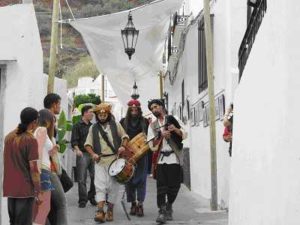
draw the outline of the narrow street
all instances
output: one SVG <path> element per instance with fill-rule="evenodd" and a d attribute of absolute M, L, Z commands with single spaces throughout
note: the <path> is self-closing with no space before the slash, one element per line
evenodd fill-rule
<path fill-rule="evenodd" d="M 195 225 L 193 224 L 210 225 L 227 225 L 227 212 L 221 211 L 214 212 L 210 211 L 209 206 L 204 204 L 205 201 L 198 196 L 190 192 L 185 185 L 182 185 L 180 192 L 174 206 L 174 221 L 168 222 L 167 224 L 181 225 L 186 224 Z M 133 216 L 131 216 L 131 221 L 128 221 L 120 203 L 123 191 L 120 191 L 119 197 L 120 199 L 116 205 L 114 216 L 114 222 L 109 222 L 110 225 L 120 224 L 125 225 L 138 225 L 142 224 L 145 225 L 156 224 L 155 221 L 157 215 L 156 198 L 156 191 L 155 182 L 152 178 L 148 178 L 147 193 L 144 208 L 145 216 L 141 218 Z M 77 200 L 78 202 L 77 183 L 75 185 L 67 194 L 69 219 L 69 224 L 76 225 L 87 225 L 98 224 L 93 220 L 96 209 L 97 208 L 87 203 L 87 207 L 82 209 L 78 207 Z M 127 210 L 129 213 L 130 204 L 127 204 Z"/>

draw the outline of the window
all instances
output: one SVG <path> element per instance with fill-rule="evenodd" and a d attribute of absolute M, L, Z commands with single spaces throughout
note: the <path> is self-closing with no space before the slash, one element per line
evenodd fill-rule
<path fill-rule="evenodd" d="M 205 38 L 204 23 L 204 19 L 203 19 L 199 21 L 198 26 L 198 93 L 200 93 L 207 88 L 208 85 L 207 80 L 207 74 L 206 55 Z"/>
<path fill-rule="evenodd" d="M 163 94 L 165 106 L 168 112 L 169 108 L 169 97 L 167 92 L 166 92 Z"/>
<path fill-rule="evenodd" d="M 182 108 L 184 108 L 185 102 L 185 92 L 184 83 L 184 79 L 182 82 L 182 86 L 181 84 L 182 88 L 181 86 L 182 96 Z"/>
<path fill-rule="evenodd" d="M 206 52 L 205 34 L 204 25 L 204 19 L 202 16 L 202 18 L 198 23 L 198 93 L 200 93 L 208 87 L 207 76 L 207 71 Z M 211 15 L 211 19 L 212 31 L 213 33 L 213 15 Z"/>

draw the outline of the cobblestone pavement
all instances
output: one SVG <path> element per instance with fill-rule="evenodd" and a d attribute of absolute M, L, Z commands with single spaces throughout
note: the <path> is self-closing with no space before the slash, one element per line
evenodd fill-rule
<path fill-rule="evenodd" d="M 183 185 L 182 186 L 180 192 L 173 207 L 174 211 L 174 221 L 167 222 L 167 224 L 178 225 L 228 225 L 227 218 L 228 216 L 226 211 L 219 211 L 213 212 L 209 210 L 209 208 L 200 197 L 192 193 Z M 156 192 L 155 181 L 149 177 L 147 187 L 147 194 L 144 206 L 144 211 L 145 215 L 143 218 L 132 216 L 130 222 L 126 217 L 121 205 L 120 200 L 116 203 L 114 214 L 114 222 L 108 222 L 105 224 L 114 225 L 118 224 L 123 225 L 156 225 L 155 220 L 158 212 L 156 204 Z M 95 212 L 97 208 L 88 203 L 86 208 L 78 208 L 77 182 L 75 185 L 67 194 L 69 221 L 69 225 L 92 225 L 99 224 L 93 221 Z M 127 212 L 131 206 L 127 203 Z M 124 190 L 122 190 L 119 195 L 120 199 Z"/>

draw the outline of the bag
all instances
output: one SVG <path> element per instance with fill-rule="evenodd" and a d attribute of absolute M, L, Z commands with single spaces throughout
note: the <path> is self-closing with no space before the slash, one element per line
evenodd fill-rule
<path fill-rule="evenodd" d="M 62 184 L 63 189 L 65 193 L 69 191 L 73 186 L 74 184 L 72 180 L 69 176 L 64 168 L 62 168 L 62 172 L 60 176 L 59 176 L 61 184 Z"/>
<path fill-rule="evenodd" d="M 225 127 L 224 129 L 223 136 L 223 140 L 226 142 L 231 142 L 232 140 L 232 132 L 230 128 L 229 127 Z"/>
<path fill-rule="evenodd" d="M 182 165 L 180 165 L 180 183 L 184 183 L 184 170 Z"/>
<path fill-rule="evenodd" d="M 153 179 L 156 179 L 157 175 L 157 165 L 158 157 L 160 153 L 160 150 L 156 151 L 155 151 L 152 156 L 152 175 Z"/>

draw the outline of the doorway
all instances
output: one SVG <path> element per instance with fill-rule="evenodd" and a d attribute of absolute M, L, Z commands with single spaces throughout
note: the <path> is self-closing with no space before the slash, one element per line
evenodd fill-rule
<path fill-rule="evenodd" d="M 6 69 L 6 65 L 0 64 L 0 165 L 3 165 L 3 155 L 4 129 L 4 93 L 5 87 L 6 81 L 5 83 Z M 0 191 L 0 225 L 2 224 L 2 201 L 3 191 L 1 186 Z M 2 168 L 0 170 L 0 181 L 2 181 L 3 177 Z"/>

